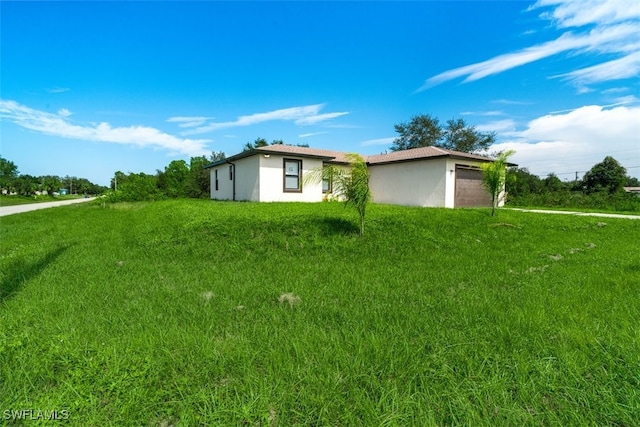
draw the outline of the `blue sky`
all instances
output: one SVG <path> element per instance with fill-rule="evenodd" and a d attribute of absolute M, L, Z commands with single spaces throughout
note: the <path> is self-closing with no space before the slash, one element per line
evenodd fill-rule
<path fill-rule="evenodd" d="M 374 155 L 388 150 L 395 136 L 394 125 L 424 112 L 445 120 L 461 117 L 480 130 L 497 132 L 497 142 L 490 150 L 516 149 L 513 161 L 542 176 L 554 171 L 561 179 L 574 179 L 609 154 L 621 162 L 632 176 L 640 177 L 640 3 L 636 0 L 543 0 L 533 1 L 293 2 L 0 2 L 0 155 L 16 163 L 23 174 L 78 176 L 106 186 L 115 171 L 154 173 L 174 160 L 219 151 L 232 155 L 257 138 Z"/>

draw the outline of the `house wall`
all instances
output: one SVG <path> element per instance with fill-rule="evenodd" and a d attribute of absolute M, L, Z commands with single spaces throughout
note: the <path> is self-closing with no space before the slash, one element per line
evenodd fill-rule
<path fill-rule="evenodd" d="M 322 201 L 323 196 L 321 183 L 306 183 L 303 185 L 302 192 L 283 192 L 284 168 L 284 158 L 291 159 L 302 159 L 302 181 L 313 170 L 322 167 L 323 162 L 319 159 L 298 157 L 294 155 L 288 156 L 270 154 L 267 158 L 262 154 L 253 157 L 259 158 L 260 166 L 259 168 L 260 172 L 259 178 L 260 182 L 260 201 L 276 202 L 285 201 L 317 202 Z"/>
<path fill-rule="evenodd" d="M 453 207 L 453 193 L 449 197 L 449 191 L 453 192 L 453 185 L 448 182 L 447 159 L 439 159 L 421 160 L 370 166 L 370 188 L 372 192 L 373 202 L 380 203 L 427 207 L 446 207 L 449 198 L 451 198 L 451 207 Z"/>
<path fill-rule="evenodd" d="M 210 169 L 210 191 L 211 199 L 220 200 L 232 200 L 232 184 L 228 176 L 229 164 L 223 164 Z M 218 187 L 216 191 L 216 170 L 218 174 Z"/>
<path fill-rule="evenodd" d="M 234 161 L 235 183 L 235 200 L 242 201 L 260 201 L 259 165 L 259 160 L 258 156 L 251 156 Z M 226 163 L 210 169 L 211 187 L 211 198 L 219 200 L 234 200 L 233 191 L 233 180 L 230 179 L 229 170 L 230 164 Z M 218 191 L 215 190 L 215 171 L 218 170 Z"/>
<path fill-rule="evenodd" d="M 451 208 L 455 207 L 455 177 L 456 164 L 463 164 L 453 159 L 446 159 L 446 173 L 445 196 L 445 202 L 444 207 Z"/>

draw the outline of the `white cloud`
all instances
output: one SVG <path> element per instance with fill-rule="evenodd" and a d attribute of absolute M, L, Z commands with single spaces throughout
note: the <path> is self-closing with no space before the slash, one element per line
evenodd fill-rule
<path fill-rule="evenodd" d="M 298 125 L 310 125 L 342 116 L 349 114 L 349 112 L 336 112 L 332 113 L 328 113 L 305 117 L 298 119 L 294 122 Z"/>
<path fill-rule="evenodd" d="M 617 59 L 567 73 L 553 77 L 561 77 L 573 82 L 580 87 L 584 85 L 605 81 L 629 78 L 637 76 L 640 69 L 640 50 L 618 59 Z"/>
<path fill-rule="evenodd" d="M 633 95 L 629 95 L 625 96 L 619 97 L 615 99 L 615 105 L 622 105 L 629 104 L 640 103 L 640 99 Z"/>
<path fill-rule="evenodd" d="M 162 132 L 157 129 L 145 126 L 113 127 L 108 123 L 104 122 L 97 125 L 90 126 L 73 124 L 67 119 L 69 111 L 65 109 L 60 110 L 64 114 L 54 114 L 33 109 L 11 100 L 0 100 L 0 118 L 10 121 L 21 127 L 45 134 L 66 138 L 114 143 L 169 150 L 172 152 L 195 156 L 207 153 L 205 145 L 209 140 L 196 140 L 179 138 Z"/>
<path fill-rule="evenodd" d="M 53 87 L 55 88 L 50 88 L 46 89 L 47 92 L 53 94 L 63 93 L 71 90 L 69 89 L 71 88 L 61 87 Z"/>
<path fill-rule="evenodd" d="M 502 116 L 506 114 L 502 111 L 483 111 L 485 112 L 465 111 L 467 112 L 462 112 L 461 115 L 465 115 L 484 116 Z"/>
<path fill-rule="evenodd" d="M 58 115 L 62 116 L 63 117 L 68 117 L 72 115 L 72 112 L 69 110 L 65 108 L 63 108 L 58 111 Z"/>
<path fill-rule="evenodd" d="M 492 103 L 503 105 L 530 105 L 533 103 L 526 101 L 520 101 L 504 99 L 500 99 L 492 101 Z"/>
<path fill-rule="evenodd" d="M 572 71 L 561 75 L 585 91 L 584 85 L 588 84 L 634 77 L 640 72 L 640 3 L 636 0 L 588 0 L 584 1 L 564 0 L 540 0 L 528 10 L 546 7 L 555 7 L 552 11 L 543 12 L 539 17 L 552 21 L 557 28 L 563 29 L 571 27 L 581 29 L 585 26 L 589 31 L 566 32 L 555 39 L 473 64 L 449 70 L 427 79 L 417 91 L 419 92 L 453 79 L 464 77 L 463 83 L 475 81 L 490 76 L 561 53 L 580 54 L 607 54 L 607 61 L 581 70 Z M 610 60 L 611 55 L 616 55 L 616 59 Z"/>
<path fill-rule="evenodd" d="M 391 145 L 396 139 L 396 137 L 389 137 L 385 138 L 382 138 L 367 140 L 360 143 L 361 146 L 366 146 L 387 145 Z"/>
<path fill-rule="evenodd" d="M 542 13 L 541 17 L 554 21 L 559 28 L 578 27 L 591 24 L 608 25 L 632 19 L 640 18 L 640 3 L 635 0 L 584 0 L 578 1 L 556 0 L 538 0 L 529 10 L 537 9 L 542 7 L 555 6 L 552 11 Z"/>
<path fill-rule="evenodd" d="M 582 107 L 565 113 L 548 114 L 530 121 L 525 129 L 511 134 L 508 140 L 492 146 L 492 150 L 500 151 L 512 148 L 517 152 L 511 160 L 523 167 L 527 167 L 534 174 L 545 175 L 551 172 L 560 174 L 565 173 L 584 172 L 603 159 L 606 155 L 611 155 L 627 167 L 640 166 L 640 107 L 619 106 L 610 108 L 594 105 Z M 627 170 L 631 174 L 638 174 L 638 169 Z"/>
<path fill-rule="evenodd" d="M 327 134 L 329 132 L 324 131 L 322 132 L 320 132 L 306 133 L 298 135 L 298 137 L 303 138 L 304 138 L 321 135 L 323 134 Z"/>
<path fill-rule="evenodd" d="M 187 128 L 196 127 L 204 125 L 208 120 L 212 120 L 214 117 L 202 117 L 204 116 L 188 117 L 178 116 L 167 119 L 167 122 L 174 123 L 178 123 L 178 127 Z"/>
<path fill-rule="evenodd" d="M 613 94 L 624 93 L 629 91 L 629 88 L 625 87 L 616 87 L 612 88 L 606 89 L 600 92 L 603 94 Z"/>
<path fill-rule="evenodd" d="M 278 120 L 283 121 L 292 121 L 298 125 L 307 125 L 314 124 L 348 114 L 348 112 L 340 112 L 319 114 L 325 104 L 315 104 L 313 105 L 303 106 L 281 109 L 263 113 L 257 113 L 238 117 L 235 121 L 223 122 L 215 122 L 204 125 L 185 132 L 185 135 L 204 133 L 221 129 L 249 126 L 265 122 Z"/>
<path fill-rule="evenodd" d="M 498 133 L 511 132 L 515 131 L 516 127 L 514 120 L 510 119 L 505 119 L 503 120 L 499 120 L 486 123 L 475 126 L 475 130 L 482 132 L 496 132 Z"/>

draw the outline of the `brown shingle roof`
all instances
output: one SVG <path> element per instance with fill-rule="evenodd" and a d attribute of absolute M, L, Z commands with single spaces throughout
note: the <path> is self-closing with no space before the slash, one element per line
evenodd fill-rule
<path fill-rule="evenodd" d="M 443 149 L 436 147 L 430 146 L 392 152 L 384 154 L 368 156 L 366 160 L 370 165 L 416 160 L 429 158 L 444 157 L 448 156 L 452 157 L 461 158 L 484 161 L 489 161 L 493 160 L 485 156 Z"/>
<path fill-rule="evenodd" d="M 493 161 L 489 157 L 473 154 L 443 149 L 430 146 L 375 155 L 367 156 L 363 156 L 364 160 L 370 165 L 400 162 L 441 157 L 450 157 L 483 161 Z M 266 154 L 279 154 L 321 158 L 327 161 L 346 164 L 350 162 L 348 158 L 349 153 L 340 151 L 294 146 L 281 144 L 275 144 L 246 151 L 230 157 L 228 159 L 215 162 L 205 166 L 206 168 L 259 153 Z"/>

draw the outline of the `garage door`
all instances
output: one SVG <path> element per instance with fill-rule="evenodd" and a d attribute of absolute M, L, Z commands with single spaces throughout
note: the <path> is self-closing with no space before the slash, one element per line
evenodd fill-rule
<path fill-rule="evenodd" d="M 455 194 L 454 207 L 480 207 L 491 206 L 491 197 L 488 191 L 482 186 L 482 173 L 480 169 L 466 167 L 456 166 Z"/>

